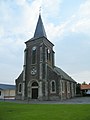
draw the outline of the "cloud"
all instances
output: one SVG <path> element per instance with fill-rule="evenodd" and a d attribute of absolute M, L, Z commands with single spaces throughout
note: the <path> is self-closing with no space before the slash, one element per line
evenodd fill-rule
<path fill-rule="evenodd" d="M 72 29 L 72 32 L 75 32 L 87 34 L 89 35 L 90 33 L 90 0 L 86 0 L 85 2 L 81 4 L 79 9 L 76 14 L 74 21 L 74 22 L 71 29 Z"/>
<path fill-rule="evenodd" d="M 43 6 L 42 10 L 44 7 L 45 14 L 49 15 L 47 14 L 51 15 L 49 16 L 54 18 L 55 16 L 55 18 L 59 15 L 61 3 L 62 3 L 62 0 L 52 0 L 54 1 L 46 0 L 42 0 L 42 8 Z M 52 13 L 53 13 L 53 14 L 52 15 Z"/>
<path fill-rule="evenodd" d="M 15 84 L 15 80 L 17 78 L 17 75 L 19 75 L 22 69 L 22 66 L 20 66 L 20 64 L 19 65 L 20 67 L 17 67 L 17 66 L 13 66 L 12 64 L 5 64 L 5 63 L 4 64 L 3 63 L 2 64 L 0 64 L 0 83 L 4 83 L 4 84 Z M 21 68 L 20 68 L 21 67 Z"/>
<path fill-rule="evenodd" d="M 4 35 L 4 31 L 3 27 L 0 27 L 0 38 Z"/>
<path fill-rule="evenodd" d="M 87 16 L 85 17 L 90 17 L 90 0 L 86 0 L 85 2 L 80 5 L 80 7 L 79 12 L 80 12 L 82 17 L 85 16 L 83 17 Z"/>
<path fill-rule="evenodd" d="M 41 12 L 44 25 L 46 28 L 46 32 L 49 39 L 53 42 L 63 40 L 63 42 L 65 38 L 73 33 L 84 33 L 88 35 L 90 34 L 90 0 L 86 0 L 85 2 L 81 4 L 79 9 L 73 13 L 71 17 L 68 17 L 65 21 L 65 18 L 63 22 L 59 22 L 60 20 L 60 18 L 61 6 L 64 0 L 52 0 L 54 1 L 46 0 L 32 0 L 34 1 L 28 0 L 2 0 L 0 2 L 0 67 L 0 71 L 4 71 L 3 74 L 2 80 L 7 81 L 3 79 L 8 79 L 8 82 L 10 77 L 9 71 L 12 75 L 10 75 L 14 77 L 12 78 L 16 78 L 16 74 L 18 75 L 18 74 L 22 67 L 21 67 L 23 64 L 23 51 L 25 47 L 24 42 L 33 37 L 39 13 L 39 9 L 40 5 L 42 7 L 42 11 Z M 89 47 L 90 43 L 87 39 L 86 44 L 87 46 L 87 43 Z M 78 74 L 77 72 L 76 76 L 81 77 L 79 76 L 83 74 Z M 15 74 L 12 74 L 12 70 L 13 68 L 14 69 L 13 71 Z M 4 78 L 4 73 L 5 73 L 7 77 Z M 57 25 L 57 21 L 58 19 L 58 23 Z M 85 74 L 84 74 L 85 76 L 87 75 Z M 7 71 L 8 69 L 8 73 Z"/>
<path fill-rule="evenodd" d="M 16 0 L 16 4 L 21 6 L 25 4 L 26 2 L 26 0 Z"/>
<path fill-rule="evenodd" d="M 0 67 L 1 65 L 0 70 L 1 75 L 0 80 L 1 81 L 4 83 L 12 83 L 13 85 L 14 78 L 15 80 L 21 71 L 23 64 L 23 55 L 24 47 L 24 42 L 31 38 L 33 36 L 33 32 L 35 24 L 36 24 L 36 20 L 38 16 L 37 12 L 39 8 L 37 5 L 38 3 L 38 1 L 34 1 L 30 4 L 26 1 L 25 0 L 21 1 L 16 0 L 10 0 L 4 1 L 0 1 Z"/>
<path fill-rule="evenodd" d="M 57 25 L 52 24 L 54 23 L 49 23 L 46 25 L 46 29 L 48 34 L 48 36 L 52 41 L 57 40 L 62 40 L 65 35 L 66 37 L 68 30 L 69 25 L 71 21 L 72 20 L 70 20 L 63 22 L 64 23 Z M 53 33 L 53 34 L 52 35 L 52 33 Z"/>
<path fill-rule="evenodd" d="M 47 0 L 35 0 L 29 4 L 29 1 L 27 0 L 16 0 L 10 1 L 12 0 L 6 0 L 8 1 L 3 1 L 1 5 L 0 6 L 1 9 L 0 14 L 2 14 L 3 15 L 1 19 L 1 23 L 4 25 L 0 27 L 1 34 L 0 38 L 1 36 L 5 38 L 5 35 L 7 40 L 7 37 L 12 38 L 12 36 L 15 36 L 17 38 L 20 36 L 28 40 L 29 39 L 32 37 L 33 37 L 34 32 L 37 20 L 36 22 L 37 17 L 38 19 L 39 7 L 42 6 L 42 9 L 45 9 L 41 11 L 45 14 L 46 13 L 50 18 L 53 17 L 53 18 L 57 15 L 55 14 L 59 15 L 60 5 L 62 0 L 55 0 L 51 1 Z M 49 22 L 47 17 L 47 19 L 45 23 L 48 24 L 49 28 L 47 26 L 47 30 L 51 38 L 52 33 L 51 28 L 54 32 L 54 34 L 52 38 L 54 39 L 56 36 L 57 31 L 59 33 L 58 36 L 58 37 L 63 33 L 63 29 L 62 29 L 64 25 L 59 26 L 55 26 L 54 24 Z"/>
<path fill-rule="evenodd" d="M 9 37 L 13 35 L 16 36 L 22 35 L 27 39 L 31 38 L 32 37 L 33 37 L 34 32 L 37 20 L 36 22 L 37 17 L 38 19 L 39 7 L 42 6 L 42 14 L 43 12 L 42 17 L 44 13 L 45 17 L 46 16 L 49 16 L 49 19 L 48 18 L 48 17 L 45 19 L 45 23 L 49 25 L 49 27 L 53 29 L 54 31 L 54 33 L 61 32 L 58 35 L 60 36 L 63 32 L 62 26 L 64 25 L 59 26 L 59 27 L 54 25 L 54 24 L 49 21 L 48 21 L 51 17 L 51 19 L 56 19 L 56 16 L 59 16 L 60 7 L 62 0 L 55 0 L 51 1 L 47 0 L 35 0 L 29 4 L 28 0 L 14 0 L 12 1 L 8 0 L 5 2 L 4 0 L 2 3 L 0 6 L 0 7 L 2 11 L 0 13 L 4 15 L 2 16 L 1 20 L 1 23 L 5 23 L 4 24 L 1 28 L 0 26 L 0 31 L 1 31 L 3 36 L 9 36 Z M 50 33 L 50 38 L 52 34 L 52 33 L 51 29 L 50 28 L 49 30 L 47 26 L 47 31 L 49 31 L 46 33 Z M 53 37 L 56 36 L 55 33 Z"/>
<path fill-rule="evenodd" d="M 81 34 L 81 33 L 85 34 L 90 35 L 90 1 L 88 0 L 85 1 L 85 2 L 80 5 L 79 9 L 76 10 L 78 11 L 74 11 L 76 12 L 71 15 L 73 16 L 71 16 L 62 22 L 61 24 L 61 21 L 58 25 L 54 23 L 51 21 L 47 21 L 46 19 L 45 23 L 46 21 L 46 29 L 49 39 L 51 39 L 53 42 L 56 38 L 56 40 L 61 40 L 66 36 L 71 35 L 69 34 L 76 33 Z M 55 20 L 56 22 L 56 18 L 60 19 L 60 9 L 61 11 L 60 6 L 61 6 L 63 1 L 58 1 L 55 3 L 55 1 L 52 2 L 54 3 L 49 3 L 44 5 L 45 10 L 44 11 L 46 10 L 47 11 L 43 14 L 47 13 L 47 16 L 51 16 L 47 19 L 51 20 L 49 19 L 52 18 L 50 19 L 55 18 L 54 22 Z M 56 7 L 52 7 L 52 4 L 55 4 L 54 6 Z M 58 14 L 57 15 L 55 14 L 54 13 L 54 12 Z M 57 10 L 56 8 L 57 6 Z"/>
<path fill-rule="evenodd" d="M 71 76 L 76 79 L 78 83 L 83 83 L 85 80 L 87 84 L 90 83 L 90 78 L 89 80 L 90 76 L 90 71 L 83 71 L 81 72 L 72 74 Z"/>
<path fill-rule="evenodd" d="M 63 23 L 59 23 L 57 26 L 55 23 L 48 22 L 46 25 L 47 29 L 48 33 L 47 31 L 49 37 L 53 40 L 55 40 L 55 38 L 59 38 L 56 40 L 60 40 L 64 38 L 64 37 L 69 35 L 73 33 L 78 34 L 85 34 L 89 36 L 90 36 L 90 0 L 87 0 L 78 7 L 80 8 L 76 10 L 78 11 L 74 11 L 76 12 L 71 15 L 73 16 L 71 16 L 65 20 L 64 19 Z M 61 5 L 57 6 L 58 7 L 61 7 L 59 6 Z M 59 9 L 60 12 L 60 8 Z M 53 36 L 52 34 L 53 32 Z"/>
<path fill-rule="evenodd" d="M 0 27 L 0 32 L 1 30 L 2 35 L 7 34 L 12 34 L 16 35 L 21 34 L 28 39 L 32 37 L 35 29 L 36 21 L 37 23 L 36 19 L 38 18 L 37 10 L 39 13 L 39 7 L 42 6 L 42 11 L 44 15 L 49 16 L 49 19 L 45 17 L 45 21 L 44 21 L 49 38 L 54 40 L 55 38 L 56 37 L 61 38 L 65 35 L 66 35 L 70 32 L 77 32 L 81 33 L 81 32 L 89 34 L 90 32 L 90 16 L 89 18 L 90 10 L 90 1 L 88 0 L 85 3 L 81 4 L 79 10 L 77 10 L 77 12 L 65 21 L 62 23 L 60 23 L 57 25 L 51 21 L 49 21 L 51 17 L 52 18 L 56 20 L 56 16 L 59 17 L 60 15 L 60 7 L 63 1 L 61 0 L 55 0 L 51 1 L 47 0 L 35 0 L 31 3 L 29 4 L 28 0 L 17 0 L 15 1 L 11 3 L 6 2 L 5 5 L 3 1 L 3 3 L 0 7 L 2 7 L 4 15 L 2 21 L 3 23 L 3 19 L 5 24 L 5 25 Z M 10 6 L 15 4 L 15 3 L 18 9 L 18 11 L 12 7 Z M 9 22 L 9 23 L 7 26 L 6 24 Z M 14 18 L 13 16 L 14 13 Z M 16 13 L 14 12 L 16 11 Z M 52 34 L 53 32 L 53 36 Z"/>

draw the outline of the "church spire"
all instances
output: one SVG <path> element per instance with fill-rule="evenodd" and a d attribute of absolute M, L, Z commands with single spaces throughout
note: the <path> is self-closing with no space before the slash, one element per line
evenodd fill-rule
<path fill-rule="evenodd" d="M 46 37 L 47 38 L 46 34 L 43 23 L 41 17 L 41 13 L 39 13 L 39 17 L 38 20 L 35 31 L 34 36 L 34 38 L 39 37 Z"/>

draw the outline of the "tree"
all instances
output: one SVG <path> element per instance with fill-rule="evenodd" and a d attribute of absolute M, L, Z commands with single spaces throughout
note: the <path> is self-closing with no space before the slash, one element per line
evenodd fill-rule
<path fill-rule="evenodd" d="M 87 83 L 85 81 L 81 84 L 83 85 L 87 85 Z"/>

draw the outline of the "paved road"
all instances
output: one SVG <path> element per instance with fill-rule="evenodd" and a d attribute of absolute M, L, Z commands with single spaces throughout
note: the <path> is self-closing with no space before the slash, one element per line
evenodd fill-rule
<path fill-rule="evenodd" d="M 0 101 L 11 102 L 20 103 L 24 104 L 22 103 L 29 104 L 90 104 L 90 96 L 88 97 L 77 97 L 70 99 L 59 101 L 40 101 L 34 100 L 30 101 L 26 101 L 12 100 L 0 100 Z"/>
<path fill-rule="evenodd" d="M 70 104 L 90 104 L 90 96 L 88 97 L 77 97 L 70 99 L 65 100 L 67 101 L 63 101 L 63 103 Z"/>

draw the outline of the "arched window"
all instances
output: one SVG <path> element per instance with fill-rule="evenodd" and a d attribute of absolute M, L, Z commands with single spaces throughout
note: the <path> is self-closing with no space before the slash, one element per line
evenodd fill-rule
<path fill-rule="evenodd" d="M 67 90 L 69 94 L 70 92 L 70 82 L 67 82 Z"/>
<path fill-rule="evenodd" d="M 38 86 L 38 83 L 37 82 L 33 82 L 32 85 L 33 86 Z"/>
<path fill-rule="evenodd" d="M 47 61 L 51 61 L 51 52 L 48 48 L 47 51 Z"/>
<path fill-rule="evenodd" d="M 65 88 L 65 84 L 63 80 L 62 79 L 61 85 L 62 83 L 62 91 L 64 94 Z"/>
<path fill-rule="evenodd" d="M 43 59 L 43 50 L 41 45 L 40 47 L 40 59 L 41 63 Z"/>
<path fill-rule="evenodd" d="M 32 64 L 35 64 L 36 62 L 36 47 L 35 45 L 32 49 Z"/>
<path fill-rule="evenodd" d="M 51 81 L 51 93 L 56 93 L 56 83 L 53 79 L 53 81 Z"/>
<path fill-rule="evenodd" d="M 18 87 L 18 91 L 20 94 L 22 90 L 22 86 L 21 83 L 19 83 Z"/>

